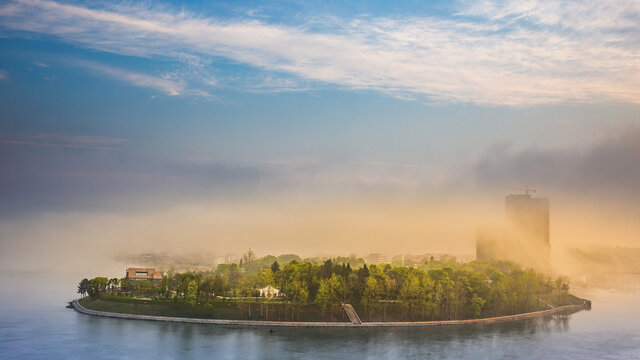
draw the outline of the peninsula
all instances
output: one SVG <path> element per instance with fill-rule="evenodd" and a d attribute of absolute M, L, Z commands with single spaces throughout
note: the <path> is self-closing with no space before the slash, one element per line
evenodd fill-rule
<path fill-rule="evenodd" d="M 359 325 L 392 326 L 453 324 L 506 321 L 591 307 L 590 302 L 569 294 L 569 282 L 564 276 L 553 279 L 532 269 L 522 269 L 516 263 L 504 261 L 474 261 L 462 264 L 454 261 L 430 260 L 410 266 L 368 265 L 356 258 L 342 258 L 328 259 L 320 263 L 311 259 L 303 260 L 294 255 L 255 257 L 249 251 L 238 263 L 220 264 L 215 271 L 178 273 L 171 269 L 164 273 L 151 268 L 128 268 L 124 279 L 100 277 L 81 280 L 77 290 L 83 297 L 72 304 L 77 310 L 87 314 L 152 320 L 193 322 L 198 319 L 211 323 L 255 325 L 281 323 L 287 325 L 324 324 L 328 326 Z"/>

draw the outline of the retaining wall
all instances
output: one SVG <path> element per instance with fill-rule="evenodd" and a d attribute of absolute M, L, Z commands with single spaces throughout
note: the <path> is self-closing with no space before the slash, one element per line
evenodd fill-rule
<path fill-rule="evenodd" d="M 229 320 L 173 317 L 145 315 L 126 314 L 91 310 L 86 308 L 79 304 L 78 299 L 72 301 L 72 305 L 75 310 L 83 314 L 106 317 L 126 319 L 187 323 L 210 324 L 230 326 L 255 327 L 408 327 L 439 326 L 473 324 L 484 324 L 497 323 L 527 319 L 546 316 L 568 311 L 578 311 L 586 308 L 586 303 L 583 305 L 569 305 L 541 311 L 497 317 L 477 319 L 437 321 L 407 322 L 364 322 L 360 324 L 353 324 L 350 322 L 293 322 L 271 321 Z"/>

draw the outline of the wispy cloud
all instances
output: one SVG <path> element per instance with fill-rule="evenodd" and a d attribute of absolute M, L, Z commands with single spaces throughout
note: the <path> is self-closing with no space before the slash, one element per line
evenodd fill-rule
<path fill-rule="evenodd" d="M 187 82 L 182 78 L 172 73 L 166 73 L 159 76 L 155 76 L 119 68 L 92 61 L 72 59 L 66 59 L 63 64 L 86 69 L 96 74 L 127 83 L 134 86 L 152 89 L 170 96 L 186 95 L 187 96 L 198 96 L 210 98 L 215 98 L 209 92 L 199 89 L 189 88 Z"/>
<path fill-rule="evenodd" d="M 0 81 L 4 80 L 8 80 L 9 78 L 8 72 L 6 70 L 0 69 Z"/>
<path fill-rule="evenodd" d="M 184 82 L 179 80 L 173 80 L 168 77 L 157 77 L 145 74 L 125 70 L 94 62 L 84 61 L 71 61 L 70 64 L 88 69 L 111 78 L 128 83 L 135 86 L 154 89 L 169 95 L 174 96 L 184 94 L 186 87 Z"/>
<path fill-rule="evenodd" d="M 591 32 L 606 30 L 624 30 L 638 27 L 637 21 L 640 10 L 640 3 L 633 0 L 601 1 L 578 1 L 574 0 L 564 1 L 553 1 L 531 0 L 527 1 L 515 0 L 502 0 L 500 1 L 477 1 L 460 11 L 459 15 L 466 15 L 487 18 L 493 21 L 516 21 L 521 20 L 535 24 L 546 26 L 558 26 L 567 29 Z"/>
<path fill-rule="evenodd" d="M 207 61 L 215 57 L 224 57 L 277 74 L 291 75 L 307 81 L 336 85 L 344 88 L 373 90 L 404 98 L 422 98 L 443 102 L 467 102 L 489 105 L 519 105 L 562 102 L 590 102 L 617 101 L 640 103 L 640 4 L 630 0 L 595 1 L 485 1 L 461 7 L 455 16 L 444 18 L 429 17 L 395 18 L 363 17 L 335 22 L 319 31 L 310 27 L 273 24 L 253 19 L 226 21 L 196 16 L 184 11 L 177 12 L 158 7 L 133 6 L 120 4 L 93 8 L 41 0 L 17 0 L 0 7 L 0 18 L 4 27 L 15 30 L 47 34 L 79 46 L 126 55 L 179 60 L 189 56 Z M 138 85 L 158 87 L 169 94 L 181 93 L 175 84 L 116 73 L 120 77 Z"/>
<path fill-rule="evenodd" d="M 243 91 L 258 93 L 271 93 L 294 92 L 302 92 L 311 90 L 311 86 L 296 78 L 272 75 L 266 75 L 260 76 L 233 79 L 228 86 L 228 87 Z"/>
<path fill-rule="evenodd" d="M 99 136 L 73 135 L 57 134 L 43 134 L 27 135 L 11 134 L 9 135 L 0 135 L 0 143 L 8 144 L 47 147 L 72 148 L 95 150 L 117 151 L 122 150 L 121 146 L 128 141 L 124 139 Z"/>

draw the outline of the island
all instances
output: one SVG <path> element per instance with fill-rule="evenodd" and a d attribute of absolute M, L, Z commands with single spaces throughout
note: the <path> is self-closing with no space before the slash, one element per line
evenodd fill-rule
<path fill-rule="evenodd" d="M 570 294 L 568 278 L 561 276 L 554 278 L 532 269 L 523 269 L 515 263 L 507 261 L 473 261 L 466 263 L 451 261 L 431 260 L 409 266 L 391 265 L 368 265 L 355 259 L 343 258 L 328 259 L 321 262 L 307 259 L 267 256 L 257 259 L 246 256 L 237 263 L 221 264 L 213 271 L 161 272 L 151 268 L 128 268 L 124 278 L 99 277 L 82 280 L 77 288 L 82 298 L 73 301 L 73 308 L 86 314 L 147 320 L 176 321 L 261 326 L 411 326 L 498 322 L 578 311 L 591 306 L 590 302 Z"/>

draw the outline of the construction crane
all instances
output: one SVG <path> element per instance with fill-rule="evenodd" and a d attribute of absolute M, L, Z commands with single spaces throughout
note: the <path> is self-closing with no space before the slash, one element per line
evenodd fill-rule
<path fill-rule="evenodd" d="M 523 192 L 527 195 L 531 195 L 531 193 L 535 193 L 536 189 L 528 187 L 530 186 L 525 186 L 525 188 L 510 188 L 510 190 L 515 191 L 525 191 Z"/>

